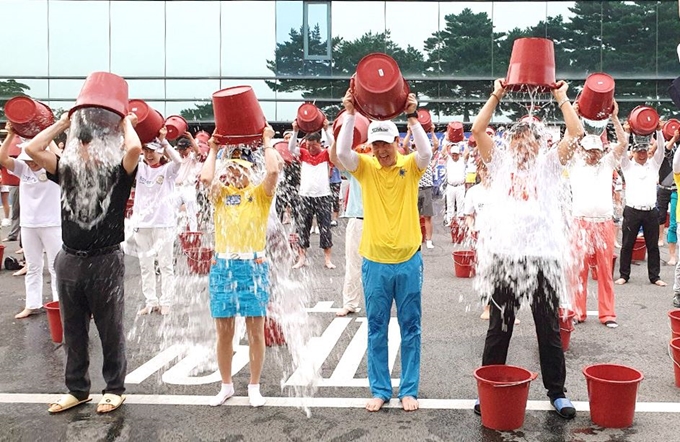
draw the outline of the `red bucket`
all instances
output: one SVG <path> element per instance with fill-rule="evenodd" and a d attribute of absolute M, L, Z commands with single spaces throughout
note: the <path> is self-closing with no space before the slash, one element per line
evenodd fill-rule
<path fill-rule="evenodd" d="M 16 134 L 25 138 L 32 138 L 45 129 L 54 123 L 54 116 L 50 107 L 43 103 L 24 96 L 19 96 L 13 98 L 6 102 L 4 109 L 5 114 Z"/>
<path fill-rule="evenodd" d="M 513 47 L 505 82 L 507 89 L 514 91 L 519 91 L 526 87 L 536 88 L 541 92 L 547 92 L 555 87 L 555 65 L 554 46 L 552 40 L 541 38 L 518 38 L 513 43 Z"/>
<path fill-rule="evenodd" d="M 463 250 L 461 251 L 456 251 L 452 252 L 452 255 L 454 263 L 454 268 L 455 276 L 459 278 L 468 278 L 474 276 L 475 270 L 475 262 L 476 256 L 475 251 L 467 250 Z"/>
<path fill-rule="evenodd" d="M 637 237 L 635 241 L 632 252 L 632 261 L 641 261 L 645 260 L 646 254 L 646 248 L 645 239 L 641 237 Z"/>
<path fill-rule="evenodd" d="M 115 74 L 104 72 L 93 72 L 87 77 L 77 98 L 75 106 L 69 110 L 69 117 L 78 109 L 88 107 L 94 107 L 103 108 L 113 112 L 124 118 L 128 112 L 128 84 L 123 78 Z"/>
<path fill-rule="evenodd" d="M 675 309 L 677 310 L 672 310 L 668 312 L 668 315 L 670 319 L 670 323 L 672 332 L 675 333 L 680 334 L 680 309 Z"/>
<path fill-rule="evenodd" d="M 355 113 L 355 117 L 352 146 L 353 148 L 366 142 L 368 137 L 368 128 L 370 121 L 365 117 L 359 113 Z M 345 110 L 343 109 L 336 117 L 335 121 L 333 123 L 333 133 L 336 140 L 338 138 L 341 127 L 343 123 Z"/>
<path fill-rule="evenodd" d="M 204 131 L 200 131 L 193 136 L 199 146 L 199 150 L 204 154 L 208 154 L 210 148 L 208 140 L 212 137 L 208 132 Z"/>
<path fill-rule="evenodd" d="M 323 128 L 323 124 L 326 116 L 312 103 L 304 103 L 298 108 L 296 120 L 299 128 L 306 133 L 311 133 L 319 131 Z"/>
<path fill-rule="evenodd" d="M 212 97 L 216 128 L 215 136 L 221 144 L 251 144 L 261 141 L 263 131 L 267 123 L 265 117 L 252 87 L 244 85 L 226 88 L 213 93 Z"/>
<path fill-rule="evenodd" d="M 187 261 L 190 271 L 195 274 L 204 275 L 209 273 L 214 251 L 209 248 L 199 247 L 201 248 L 193 248 L 186 250 Z"/>
<path fill-rule="evenodd" d="M 450 226 L 451 231 L 452 243 L 456 244 L 460 244 L 465 240 L 466 229 L 456 220 L 452 220 Z"/>
<path fill-rule="evenodd" d="M 195 232 L 187 231 L 179 234 L 180 245 L 185 252 L 188 252 L 193 249 L 197 249 L 201 247 L 202 241 L 203 232 Z"/>
<path fill-rule="evenodd" d="M 676 131 L 680 128 L 680 121 L 676 119 L 670 119 L 664 123 L 663 128 L 663 132 L 665 140 L 667 141 L 671 139 Z"/>
<path fill-rule="evenodd" d="M 265 345 L 268 347 L 286 345 L 286 341 L 281 326 L 272 318 L 266 316 L 264 325 L 265 331 Z"/>
<path fill-rule="evenodd" d="M 432 121 L 430 112 L 426 109 L 422 108 L 417 110 L 418 118 L 418 120 L 420 123 L 425 132 L 429 132 L 432 128 Z"/>
<path fill-rule="evenodd" d="M 482 425 L 493 430 L 504 431 L 511 431 L 521 428 L 524 422 L 527 401 L 529 392 L 530 382 L 537 378 L 537 374 L 520 367 L 508 365 L 488 365 L 476 369 L 474 373 L 477 383 Z"/>
<path fill-rule="evenodd" d="M 181 136 L 187 131 L 188 127 L 188 123 L 182 116 L 178 115 L 173 115 L 168 117 L 165 121 L 165 125 L 167 129 L 167 133 L 166 137 L 169 141 L 173 141 Z"/>
<path fill-rule="evenodd" d="M 287 165 L 292 164 L 295 160 L 289 149 L 288 142 L 282 141 L 275 144 L 274 147 L 281 156 Z"/>
<path fill-rule="evenodd" d="M 11 186 L 20 186 L 20 179 L 16 176 L 9 173 L 6 168 L 0 166 L 0 176 L 2 180 L 2 185 Z M 22 142 L 19 136 L 15 135 L 9 148 L 9 156 L 13 158 L 17 158 L 21 153 L 23 149 L 18 145 Z"/>
<path fill-rule="evenodd" d="M 129 101 L 129 110 L 137 116 L 138 121 L 135 130 L 142 143 L 148 143 L 154 140 L 158 135 L 164 124 L 163 116 L 156 110 L 148 106 L 148 105 L 145 101 L 137 99 L 133 99 Z"/>
<path fill-rule="evenodd" d="M 425 221 L 425 217 L 421 216 L 420 215 L 419 223 L 420 221 L 421 239 L 421 243 L 425 242 L 426 240 L 426 234 Z"/>
<path fill-rule="evenodd" d="M 638 388 L 644 377 L 642 372 L 626 366 L 613 364 L 596 364 L 584 368 L 583 372 L 586 378 L 590 408 L 591 419 L 593 423 L 605 428 L 623 428 L 631 426 L 633 422 Z"/>
<path fill-rule="evenodd" d="M 59 303 L 58 301 L 54 301 L 45 304 L 44 307 L 47 314 L 47 318 L 51 336 L 53 342 L 59 344 L 63 342 L 63 331 Z"/>
<path fill-rule="evenodd" d="M 583 88 L 577 100 L 579 112 L 580 115 L 587 119 L 596 121 L 608 119 L 613 109 L 615 82 L 611 76 L 605 73 L 593 73 L 587 77 Z"/>
<path fill-rule="evenodd" d="M 653 134 L 657 129 L 659 121 L 659 116 L 656 110 L 651 107 L 642 105 L 644 106 L 638 106 L 633 109 L 629 115 L 628 122 L 632 132 L 635 134 L 644 136 Z"/>
<path fill-rule="evenodd" d="M 670 345 L 672 351 L 672 355 L 674 372 L 675 386 L 680 387 L 680 337 L 676 337 L 671 340 Z"/>
<path fill-rule="evenodd" d="M 560 335 L 562 346 L 563 351 L 567 351 L 569 347 L 570 343 L 570 335 L 574 330 L 574 326 L 573 322 L 575 317 L 575 312 L 569 309 L 559 308 L 558 311 L 559 323 L 560 331 Z"/>
<path fill-rule="evenodd" d="M 5 246 L 1 244 L 0 245 L 0 268 L 2 267 L 4 260 L 4 254 Z"/>
<path fill-rule="evenodd" d="M 462 123 L 458 122 L 450 122 L 447 126 L 447 137 L 450 142 L 459 142 L 464 140 L 464 128 Z"/>
<path fill-rule="evenodd" d="M 351 78 L 350 86 L 353 90 L 356 110 L 368 118 L 374 120 L 390 120 L 404 112 L 410 90 L 409 85 L 403 77 L 396 61 L 388 55 L 383 53 L 372 53 L 362 58 L 358 63 L 355 75 Z"/>

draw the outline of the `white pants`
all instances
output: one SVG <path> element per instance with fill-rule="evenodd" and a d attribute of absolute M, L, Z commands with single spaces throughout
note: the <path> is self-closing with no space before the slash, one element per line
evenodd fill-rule
<path fill-rule="evenodd" d="M 174 290 L 173 248 L 175 236 L 175 228 L 138 228 L 135 234 L 135 240 L 137 244 L 137 252 L 140 265 L 142 289 L 146 302 L 146 306 L 152 307 L 172 305 Z M 156 294 L 156 276 L 154 264 L 155 257 L 157 258 L 161 274 L 161 294 L 160 301 Z"/>
<path fill-rule="evenodd" d="M 41 308 L 43 304 L 43 271 L 44 267 L 43 250 L 47 255 L 48 269 L 51 276 L 50 282 L 53 301 L 58 301 L 57 283 L 54 265 L 55 258 L 62 246 L 61 230 L 61 226 L 49 227 L 32 228 L 24 227 L 21 228 L 21 235 L 24 254 L 28 268 L 25 277 L 26 303 L 26 308 L 33 309 Z"/>
<path fill-rule="evenodd" d="M 363 227 L 363 220 L 355 218 L 349 218 L 346 228 L 345 251 L 346 264 L 345 267 L 346 271 L 343 288 L 343 307 L 348 309 L 354 311 L 358 308 L 360 299 L 363 295 L 362 272 L 362 258 L 359 254 L 359 247 L 362 235 Z"/>
<path fill-rule="evenodd" d="M 447 207 L 446 214 L 446 224 L 449 224 L 452 218 L 457 217 L 462 217 L 464 213 L 465 184 L 455 186 L 447 185 L 446 190 L 446 203 Z"/>
<path fill-rule="evenodd" d="M 186 216 L 190 231 L 194 232 L 198 230 L 197 223 L 197 206 L 196 187 L 188 185 L 184 185 L 182 186 L 176 186 L 177 209 L 179 209 L 183 203 L 184 204 L 185 212 L 181 216 Z M 182 226 L 182 231 L 185 229 Z"/>

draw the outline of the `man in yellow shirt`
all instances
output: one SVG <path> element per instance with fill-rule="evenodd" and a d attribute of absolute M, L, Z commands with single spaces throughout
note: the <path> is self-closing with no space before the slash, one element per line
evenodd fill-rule
<path fill-rule="evenodd" d="M 279 155 L 272 146 L 273 129 L 268 125 L 263 132 L 263 145 L 265 168 L 264 180 L 255 186 L 252 182 L 252 163 L 241 159 L 224 159 L 225 172 L 215 180 L 215 169 L 218 146 L 213 138 L 209 139 L 210 151 L 201 173 L 201 182 L 210 189 L 210 198 L 214 206 L 215 234 L 215 258 L 210 270 L 209 285 L 211 314 L 215 318 L 217 335 L 217 359 L 222 381 L 221 391 L 210 402 L 211 407 L 221 405 L 235 393 L 231 377 L 235 318 L 237 314 L 245 317 L 250 350 L 250 365 L 251 371 L 248 393 L 251 406 L 256 407 L 264 405 L 265 401 L 260 393 L 259 382 L 265 356 L 264 323 L 269 295 L 269 267 L 264 255 L 268 214 L 275 191 L 281 162 Z"/>
<path fill-rule="evenodd" d="M 421 240 L 417 202 L 419 181 L 429 164 L 432 154 L 432 148 L 426 134 L 417 119 L 417 101 L 414 94 L 409 94 L 405 110 L 417 150 L 405 156 L 398 153 L 399 131 L 392 121 L 374 121 L 369 125 L 367 142 L 371 145 L 374 156 L 359 155 L 351 149 L 352 145 L 355 111 L 353 94 L 348 90 L 343 100 L 346 114 L 337 142 L 337 155 L 343 167 L 361 183 L 364 212 L 364 226 L 359 252 L 363 258 L 362 274 L 368 323 L 368 374 L 372 397 L 365 407 L 370 411 L 377 411 L 393 396 L 388 363 L 388 347 L 387 334 L 393 300 L 396 304 L 401 336 L 401 372 L 399 398 L 405 411 L 418 410 L 417 398 L 420 374 L 422 263 L 420 250 Z"/>

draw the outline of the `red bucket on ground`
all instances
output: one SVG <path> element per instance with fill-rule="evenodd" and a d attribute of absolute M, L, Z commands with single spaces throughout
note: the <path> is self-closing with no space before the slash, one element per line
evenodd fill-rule
<path fill-rule="evenodd" d="M 213 93 L 212 97 L 216 128 L 214 137 L 222 144 L 250 144 L 261 141 L 263 131 L 267 123 L 265 117 L 252 87 L 245 85 L 226 88 Z"/>
<path fill-rule="evenodd" d="M 454 219 L 451 221 L 450 226 L 451 231 L 452 243 L 456 244 L 460 244 L 464 241 L 465 237 L 466 229 L 461 223 Z"/>
<path fill-rule="evenodd" d="M 599 121 L 609 118 L 613 109 L 615 82 L 611 76 L 605 73 L 593 73 L 587 77 L 583 89 L 577 99 L 579 114 L 585 118 L 591 120 Z"/>
<path fill-rule="evenodd" d="M 640 105 L 634 108 L 628 116 L 628 121 L 631 131 L 635 134 L 645 136 L 653 134 L 657 128 L 659 120 L 659 116 L 656 110 L 649 106 Z"/>
<path fill-rule="evenodd" d="M 477 383 L 481 414 L 481 421 L 483 426 L 497 431 L 513 431 L 523 426 L 529 389 L 531 381 L 536 379 L 537 374 L 520 367 L 508 365 L 488 365 L 476 369 L 474 373 Z"/>
<path fill-rule="evenodd" d="M 78 109 L 88 107 L 94 107 L 106 109 L 115 113 L 121 116 L 121 118 L 126 116 L 128 112 L 128 84 L 121 76 L 107 72 L 93 72 L 87 77 L 77 98 L 76 103 L 69 111 L 69 117 Z"/>
<path fill-rule="evenodd" d="M 586 378 L 590 408 L 591 419 L 593 423 L 605 428 L 623 428 L 631 426 L 633 422 L 638 388 L 644 377 L 643 373 L 633 368 L 615 364 L 596 364 L 584 368 L 583 372 Z"/>
<path fill-rule="evenodd" d="M 425 132 L 429 132 L 433 127 L 431 115 L 428 109 L 422 108 L 417 110 L 418 120 Z"/>
<path fill-rule="evenodd" d="M 632 252 L 632 257 L 630 258 L 634 261 L 641 261 L 645 260 L 646 254 L 646 248 L 645 239 L 641 237 L 637 237 L 635 241 Z"/>
<path fill-rule="evenodd" d="M 463 250 L 461 251 L 456 251 L 452 252 L 452 255 L 454 263 L 454 268 L 455 276 L 459 278 L 469 278 L 475 275 L 475 267 L 476 255 L 475 251 L 467 250 Z"/>
<path fill-rule="evenodd" d="M 567 351 L 569 347 L 570 343 L 570 338 L 571 334 L 574 330 L 574 326 L 573 322 L 575 317 L 575 312 L 569 309 L 559 308 L 558 311 L 559 322 L 561 343 L 563 351 Z"/>
<path fill-rule="evenodd" d="M 187 252 L 192 249 L 197 249 L 201 247 L 203 232 L 195 232 L 187 231 L 179 234 L 180 245 L 185 252 Z"/>
<path fill-rule="evenodd" d="M 265 345 L 268 347 L 285 345 L 286 341 L 281 327 L 274 319 L 270 317 L 266 317 L 264 326 L 265 330 Z"/>
<path fill-rule="evenodd" d="M 63 331 L 61 318 L 60 313 L 59 301 L 55 301 L 44 304 L 44 307 L 46 311 L 49 328 L 51 336 L 53 342 L 59 344 L 63 342 Z"/>
<path fill-rule="evenodd" d="M 5 246 L 1 244 L 0 245 L 0 267 L 1 269 L 4 262 L 4 254 Z"/>
<path fill-rule="evenodd" d="M 180 137 L 186 132 L 188 128 L 188 124 L 186 120 L 182 116 L 178 115 L 173 115 L 168 117 L 165 121 L 165 125 L 167 129 L 167 133 L 166 137 L 169 141 L 173 141 Z"/>
<path fill-rule="evenodd" d="M 357 111 L 370 119 L 377 120 L 390 120 L 404 112 L 410 88 L 407 82 L 403 77 L 396 61 L 388 55 L 383 53 L 371 53 L 362 58 L 357 65 L 356 72 L 349 83 L 353 91 Z"/>
<path fill-rule="evenodd" d="M 680 334 L 680 309 L 676 309 L 668 312 L 668 317 L 669 315 L 670 321 L 671 331 L 674 333 Z"/>
<path fill-rule="evenodd" d="M 137 99 L 133 99 L 129 101 L 129 110 L 137 116 L 138 121 L 135 130 L 139 137 L 142 143 L 148 143 L 154 140 L 158 135 L 164 124 L 164 118 L 158 111 L 150 107 L 145 101 Z"/>
<path fill-rule="evenodd" d="M 368 128 L 370 121 L 364 116 L 358 113 L 355 113 L 355 121 L 354 125 L 352 147 L 355 147 L 366 142 L 368 137 Z M 343 109 L 337 116 L 332 126 L 333 130 L 334 138 L 337 139 L 339 135 L 340 130 L 343 123 L 345 110 Z"/>
<path fill-rule="evenodd" d="M 204 275 L 209 273 L 214 251 L 209 248 L 199 247 L 188 249 L 185 253 L 187 257 L 187 261 L 190 271 L 195 274 Z"/>
<path fill-rule="evenodd" d="M 672 354 L 674 374 L 675 384 L 676 387 L 680 387 L 680 337 L 675 337 L 670 341 L 670 346 L 672 350 L 671 354 Z"/>
<path fill-rule="evenodd" d="M 296 120 L 299 128 L 306 133 L 311 133 L 320 131 L 323 127 L 325 116 L 313 103 L 304 103 L 297 110 Z"/>
<path fill-rule="evenodd" d="M 505 82 L 508 89 L 512 91 L 519 91 L 526 87 L 536 88 L 542 92 L 547 92 L 555 87 L 555 66 L 554 45 L 552 40 L 541 38 L 518 38 L 513 43 L 513 47 Z"/>
<path fill-rule="evenodd" d="M 25 96 L 18 96 L 7 101 L 4 107 L 5 116 L 10 122 L 15 133 L 24 138 L 32 138 L 45 129 L 54 123 L 54 116 L 50 107 L 43 103 Z"/>

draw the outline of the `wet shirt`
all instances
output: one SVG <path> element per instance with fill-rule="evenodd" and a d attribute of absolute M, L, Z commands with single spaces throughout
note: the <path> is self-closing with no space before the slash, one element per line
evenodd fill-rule
<path fill-rule="evenodd" d="M 597 165 L 588 165 L 580 155 L 574 157 L 569 172 L 569 176 L 572 192 L 572 215 L 576 217 L 609 218 L 613 216 L 612 177 L 614 171 L 618 164 L 612 151 L 604 155 Z"/>
<path fill-rule="evenodd" d="M 480 183 L 472 186 L 466 191 L 464 202 L 464 215 L 475 217 L 475 224 L 474 231 L 478 230 L 477 226 L 480 219 L 482 217 L 483 209 L 488 203 L 489 195 L 489 188 Z"/>
<path fill-rule="evenodd" d="M 389 167 L 382 167 L 376 158 L 358 154 L 359 162 L 357 169 L 351 173 L 361 185 L 364 213 L 364 225 L 359 251 L 360 255 L 372 261 L 380 263 L 394 264 L 408 261 L 419 249 L 422 239 L 419 223 L 419 214 L 417 206 L 418 192 L 418 182 L 425 171 L 418 168 L 414 154 L 403 156 L 398 153 L 396 165 Z"/>
<path fill-rule="evenodd" d="M 214 203 L 215 237 L 215 252 L 220 253 L 247 253 L 264 251 L 266 243 L 266 232 L 269 212 L 273 197 L 266 195 L 263 184 L 255 186 L 251 185 L 243 189 L 239 189 L 233 186 L 222 186 L 221 190 Z"/>
<path fill-rule="evenodd" d="M 96 177 L 102 189 L 106 189 L 108 202 L 100 205 L 98 216 L 92 220 L 90 215 L 70 209 L 78 206 L 78 199 L 82 197 L 83 190 L 89 183 L 75 183 L 74 175 L 70 168 L 62 164 L 57 156 L 57 174 L 47 173 L 47 178 L 61 186 L 61 202 L 62 240 L 65 246 L 76 250 L 89 251 L 117 245 L 125 240 L 124 225 L 126 206 L 135 177 L 137 169 L 130 176 L 124 169 L 122 162 L 105 174 Z M 107 210 L 102 211 L 104 204 Z"/>
<path fill-rule="evenodd" d="M 133 209 L 133 217 L 135 228 L 176 227 L 176 210 L 173 202 L 175 183 L 181 164 L 170 162 L 158 167 L 152 167 L 143 162 L 139 164 L 136 177 L 135 198 Z"/>
<path fill-rule="evenodd" d="M 29 168 L 25 161 L 14 159 L 14 171 L 7 171 L 20 179 L 19 190 L 19 197 L 22 209 L 20 213 L 20 226 L 28 228 L 53 227 L 57 227 L 61 225 L 60 207 L 60 190 L 57 184 L 48 180 L 46 171 L 43 168 L 35 172 Z"/>

